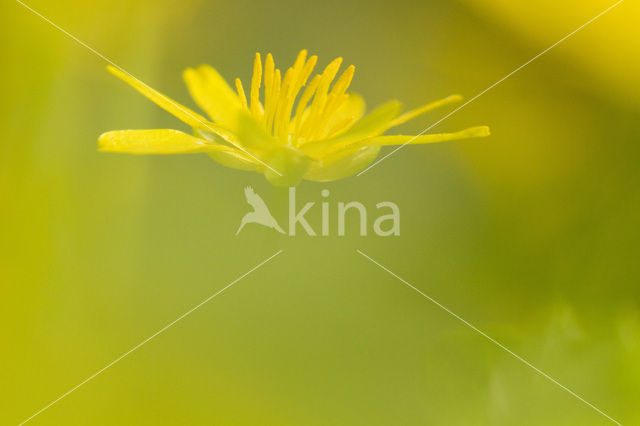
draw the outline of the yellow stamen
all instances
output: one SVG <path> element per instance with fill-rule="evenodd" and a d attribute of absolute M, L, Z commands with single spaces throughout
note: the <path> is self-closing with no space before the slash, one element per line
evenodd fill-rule
<path fill-rule="evenodd" d="M 321 75 L 316 75 L 312 80 L 305 90 L 298 104 L 296 109 L 296 113 L 293 121 L 294 125 L 294 133 L 298 136 L 301 126 L 303 113 L 305 112 L 308 103 L 314 95 L 316 91 L 321 79 Z"/>
<path fill-rule="evenodd" d="M 352 65 L 343 72 L 343 73 L 333 86 L 328 98 L 326 105 L 321 118 L 317 124 L 311 136 L 318 136 L 322 137 L 330 129 L 325 129 L 327 123 L 336 110 L 346 101 L 347 97 L 345 93 L 351 83 L 356 68 Z"/>
<path fill-rule="evenodd" d="M 308 117 L 303 124 L 300 130 L 300 136 L 311 136 L 313 130 L 326 104 L 329 87 L 336 75 L 342 62 L 342 58 L 337 58 L 327 66 L 321 76 L 321 79 L 314 97 L 309 116 Z"/>
<path fill-rule="evenodd" d="M 313 139 L 318 139 L 323 137 L 330 129 L 327 128 L 327 124 L 336 110 L 342 106 L 349 97 L 343 94 L 339 95 L 332 93 L 330 93 L 327 98 L 326 106 L 323 112 L 316 122 L 310 136 Z"/>
<path fill-rule="evenodd" d="M 298 56 L 292 68 L 289 69 L 285 75 L 285 82 L 283 85 L 279 108 L 276 117 L 276 124 L 274 127 L 274 133 L 280 136 L 282 142 L 288 142 L 289 135 L 291 114 L 295 100 L 299 92 L 305 81 L 306 62 L 307 50 L 302 50 Z"/>
<path fill-rule="evenodd" d="M 241 80 L 238 78 L 236 78 L 235 81 L 236 88 L 242 104 L 243 109 L 248 109 L 248 106 L 246 96 Z"/>
<path fill-rule="evenodd" d="M 258 117 L 262 117 L 262 107 L 259 100 L 261 82 L 262 78 L 262 66 L 260 54 L 256 53 L 253 72 L 251 88 L 251 111 L 254 116 Z"/>
<path fill-rule="evenodd" d="M 265 112 L 266 124 L 266 128 L 268 132 L 272 132 L 272 126 L 275 115 L 276 110 L 280 93 L 281 85 L 281 71 L 278 69 L 276 69 L 273 75 L 274 75 L 273 79 L 272 86 L 270 93 L 270 99 L 269 104 L 266 108 Z"/>
<path fill-rule="evenodd" d="M 291 69 L 293 70 L 294 74 L 293 78 L 293 82 L 296 83 L 291 87 L 295 87 L 296 86 L 294 85 L 298 83 L 298 78 L 305 65 L 306 60 L 307 52 L 306 50 L 302 50 L 298 55 L 294 64 Z"/>
<path fill-rule="evenodd" d="M 266 119 L 271 109 L 274 72 L 275 65 L 274 64 L 273 56 L 269 53 L 266 58 L 265 62 L 264 77 L 265 94 L 264 95 L 264 109 L 265 127 L 266 125 Z"/>
<path fill-rule="evenodd" d="M 302 72 L 302 77 L 300 83 L 300 87 L 303 87 L 306 83 L 316 65 L 318 57 L 317 56 L 313 56 L 306 63 Z"/>
<path fill-rule="evenodd" d="M 334 85 L 330 93 L 334 93 L 339 96 L 339 95 L 344 94 L 350 85 L 354 75 L 355 70 L 355 66 L 352 65 L 348 67 L 338 79 Z"/>
<path fill-rule="evenodd" d="M 287 129 L 283 129 L 283 123 L 285 120 L 285 111 L 290 89 L 295 77 L 295 72 L 293 68 L 289 68 L 286 72 L 282 85 L 276 107 L 276 111 L 274 117 L 274 123 L 273 134 L 276 136 L 282 136 Z M 286 117 L 287 125 L 288 123 L 288 117 Z"/>
<path fill-rule="evenodd" d="M 290 132 L 296 133 L 299 128 L 301 118 L 307 103 L 313 95 L 319 81 L 319 75 L 317 80 L 312 80 L 312 82 L 303 93 L 296 109 L 295 115 L 288 126 Z M 296 99 L 299 92 L 306 84 L 317 63 L 317 56 L 312 56 L 306 63 L 300 74 L 300 78 L 298 81 L 296 86 L 293 91 L 289 113 L 290 116 Z"/>
<path fill-rule="evenodd" d="M 270 53 L 266 56 L 264 73 L 265 97 L 265 107 L 266 109 L 270 99 L 267 99 L 270 97 L 272 88 L 275 68 L 273 57 Z"/>

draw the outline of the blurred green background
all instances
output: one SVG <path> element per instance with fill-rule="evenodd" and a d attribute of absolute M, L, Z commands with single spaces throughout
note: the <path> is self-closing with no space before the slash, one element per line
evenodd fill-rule
<path fill-rule="evenodd" d="M 11 0 L 1 3 L 0 147 L 0 424 L 17 424 L 281 248 L 283 254 L 31 421 L 43 425 L 186 424 L 253 425 L 605 425 L 608 420 L 465 326 L 356 253 L 359 248 L 625 425 L 640 424 L 640 226 L 639 167 L 640 57 L 637 3 L 624 3 L 434 129 L 445 131 L 486 124 L 492 127 L 492 138 L 406 148 L 362 176 L 325 185 L 305 182 L 297 189 L 300 200 L 319 201 L 322 188 L 331 189 L 330 202 L 358 200 L 369 207 L 387 199 L 401 206 L 401 237 L 281 237 L 255 226 L 234 237 L 241 216 L 248 211 L 242 190 L 249 184 L 270 203 L 278 200 L 263 176 L 225 169 L 203 155 L 145 157 L 98 153 L 96 137 L 107 130 L 134 128 L 188 128 L 104 71 L 105 63 Z M 248 82 L 254 52 L 272 52 L 280 66 L 288 65 L 302 47 L 319 56 L 322 67 L 338 55 L 357 67 L 353 89 L 364 96 L 370 108 L 395 97 L 411 107 L 454 93 L 473 96 L 612 4 L 605 1 L 559 2 L 371 0 L 284 1 L 30 1 L 30 5 L 155 88 L 192 107 L 181 78 L 183 68 L 209 62 L 230 80 L 237 76 Z M 401 128 L 402 133 L 417 133 L 447 112 L 441 110 Z"/>

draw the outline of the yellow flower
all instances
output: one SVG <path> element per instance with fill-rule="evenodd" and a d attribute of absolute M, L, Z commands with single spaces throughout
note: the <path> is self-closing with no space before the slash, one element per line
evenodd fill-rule
<path fill-rule="evenodd" d="M 303 179 L 324 182 L 345 178 L 359 172 L 374 161 L 382 146 L 404 144 L 414 136 L 382 136 L 384 132 L 437 107 L 461 100 L 460 96 L 454 95 L 401 114 L 401 105 L 396 101 L 387 102 L 364 117 L 365 106 L 362 97 L 347 91 L 356 68 L 350 65 L 333 84 L 343 59 L 339 58 L 329 64 L 322 73 L 310 78 L 317 62 L 316 55 L 307 59 L 307 52 L 303 50 L 298 56 L 293 66 L 283 74 L 275 67 L 272 55 L 267 55 L 263 68 L 260 54 L 256 54 L 250 91 L 247 95 L 240 80 L 235 81 L 236 90 L 232 89 L 216 70 L 206 65 L 184 71 L 184 79 L 194 100 L 209 116 L 210 120 L 166 97 L 122 70 L 109 66 L 109 71 L 128 83 L 145 96 L 193 128 L 194 136 L 175 130 L 127 130 L 107 132 L 99 137 L 99 148 L 104 151 L 146 154 L 205 153 L 224 166 L 263 173 L 274 186 L 295 186 Z M 453 133 L 423 135 L 412 140 L 410 144 L 421 144 L 490 135 L 488 127 L 475 127 Z"/>

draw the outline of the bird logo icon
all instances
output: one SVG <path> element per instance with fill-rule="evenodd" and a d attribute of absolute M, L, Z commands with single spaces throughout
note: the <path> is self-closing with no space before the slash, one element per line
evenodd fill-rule
<path fill-rule="evenodd" d="M 237 236 L 245 225 L 251 223 L 255 223 L 277 230 L 279 233 L 284 234 L 284 230 L 280 227 L 276 220 L 272 215 L 262 198 L 254 191 L 252 187 L 246 187 L 244 192 L 247 203 L 253 208 L 253 211 L 249 212 L 242 218 L 240 226 L 236 233 Z"/>

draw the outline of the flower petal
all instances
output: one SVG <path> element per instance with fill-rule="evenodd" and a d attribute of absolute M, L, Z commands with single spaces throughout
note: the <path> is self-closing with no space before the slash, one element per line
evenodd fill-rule
<path fill-rule="evenodd" d="M 242 110 L 242 104 L 238 95 L 215 69 L 207 65 L 203 65 L 195 69 L 188 68 L 183 75 L 185 81 L 192 96 L 196 102 L 211 118 L 215 122 L 231 130 L 235 130 L 237 124 L 236 119 L 238 112 Z"/>
<path fill-rule="evenodd" d="M 329 156 L 317 161 L 303 177 L 307 180 L 319 182 L 328 182 L 349 177 L 357 173 L 365 168 L 374 161 L 382 147 L 376 146 L 361 147 L 361 148 L 345 150 Z"/>
<path fill-rule="evenodd" d="M 249 156 L 239 151 L 231 149 L 232 150 L 223 150 L 215 152 L 209 152 L 208 154 L 213 160 L 226 167 L 246 171 L 262 171 L 265 167 Z"/>
<path fill-rule="evenodd" d="M 263 125 L 252 115 L 248 111 L 240 111 L 235 119 L 238 128 L 235 134 L 238 142 L 243 146 L 255 151 L 259 154 L 271 151 L 280 145 L 277 140 L 266 132 Z"/>
<path fill-rule="evenodd" d="M 342 150 L 357 142 L 377 136 L 383 133 L 388 127 L 389 123 L 397 117 L 401 108 L 401 104 L 397 101 L 391 101 L 377 108 L 366 116 L 343 134 L 331 139 L 312 142 L 302 145 L 301 150 L 314 158 L 320 158 L 324 155 Z"/>
<path fill-rule="evenodd" d="M 417 136 L 401 135 L 381 136 L 373 138 L 363 142 L 363 145 L 372 146 L 402 145 L 407 143 L 412 145 L 417 144 L 423 144 L 440 142 L 463 139 L 472 138 L 486 137 L 490 135 L 490 129 L 486 126 L 479 126 L 452 133 L 430 134 Z"/>
<path fill-rule="evenodd" d="M 204 117 L 186 107 L 181 105 L 132 76 L 112 66 L 108 66 L 107 70 L 133 87 L 139 92 L 156 104 L 182 121 L 193 127 L 206 128 L 208 120 Z"/>
<path fill-rule="evenodd" d="M 191 153 L 217 151 L 235 151 L 235 149 L 212 142 L 206 141 L 173 129 L 154 129 L 152 130 L 129 130 L 111 131 L 100 136 L 98 143 L 100 151 L 113 152 L 119 152 L 137 154 L 166 154 Z"/>
<path fill-rule="evenodd" d="M 462 100 L 462 96 L 458 95 L 451 95 L 449 97 L 429 103 L 423 106 L 407 112 L 398 117 L 389 124 L 389 128 L 391 128 L 403 124 L 408 121 L 432 110 L 448 104 L 454 102 L 458 102 Z"/>
<path fill-rule="evenodd" d="M 401 104 L 397 101 L 390 101 L 377 108 L 352 127 L 349 131 L 339 137 L 339 141 L 358 140 L 364 137 L 376 136 L 384 132 L 389 124 L 399 113 L 401 109 Z"/>
<path fill-rule="evenodd" d="M 326 126 L 327 132 L 323 137 L 334 137 L 344 133 L 352 127 L 364 114 L 366 106 L 363 98 L 359 95 L 350 93 L 344 102 L 332 115 L 328 121 Z"/>

